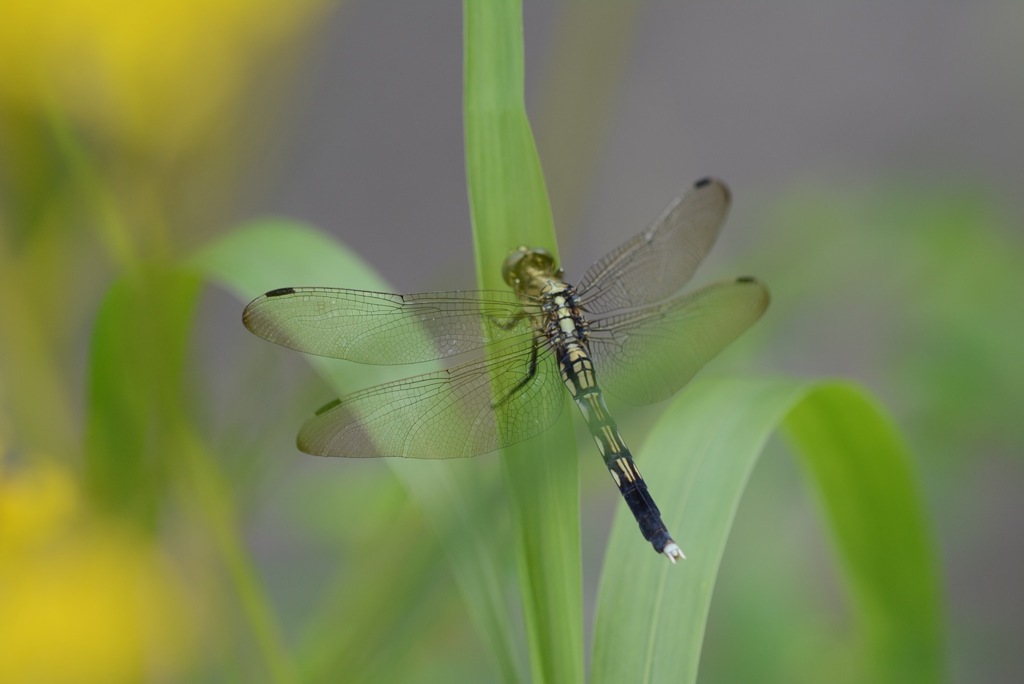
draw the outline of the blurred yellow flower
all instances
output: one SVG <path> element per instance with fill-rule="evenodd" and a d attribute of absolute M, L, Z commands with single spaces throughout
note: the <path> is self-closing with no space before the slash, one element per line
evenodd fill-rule
<path fill-rule="evenodd" d="M 219 115 L 243 87 L 248 72 L 257 70 L 258 59 L 308 25 L 326 0 L 112 0 L 6 0 L 0 25 L 0 101 L 30 111 L 53 108 L 113 140 L 150 150 L 174 151 L 187 141 L 193 141 Z"/>
<path fill-rule="evenodd" d="M 0 616 L 0 682 L 125 682 L 164 678 L 184 672 L 192 650 L 195 611 L 190 609 L 187 594 L 170 565 L 149 541 L 122 529 L 95 520 L 84 511 L 74 483 L 65 471 L 53 466 L 27 469 L 13 477 L 0 474 Z"/>

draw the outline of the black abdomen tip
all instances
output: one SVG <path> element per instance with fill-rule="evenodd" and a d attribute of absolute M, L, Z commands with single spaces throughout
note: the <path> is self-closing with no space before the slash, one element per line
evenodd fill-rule
<path fill-rule="evenodd" d="M 285 287 L 272 290 L 264 294 L 267 297 L 274 297 L 292 294 L 295 292 L 295 289 L 291 287 Z"/>
<path fill-rule="evenodd" d="M 755 277 L 748 276 L 737 277 L 736 282 L 741 283 L 756 283 L 757 281 Z"/>
<path fill-rule="evenodd" d="M 694 187 L 699 189 L 711 184 L 713 182 L 712 178 L 708 177 L 704 177 L 695 182 Z"/>

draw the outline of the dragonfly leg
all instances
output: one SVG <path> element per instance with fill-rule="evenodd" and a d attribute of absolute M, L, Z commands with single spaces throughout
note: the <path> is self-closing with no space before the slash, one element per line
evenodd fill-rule
<path fill-rule="evenodd" d="M 521 308 L 516 314 L 504 320 L 491 316 L 486 317 L 490 323 L 502 330 L 507 331 L 511 330 L 515 327 L 527 316 L 527 312 Z"/>
<path fill-rule="evenodd" d="M 492 408 L 496 409 L 509 401 L 515 396 L 533 380 L 537 372 L 538 355 L 540 341 L 536 338 L 534 338 L 532 346 L 528 371 L 526 376 L 507 392 L 503 398 L 492 404 Z"/>

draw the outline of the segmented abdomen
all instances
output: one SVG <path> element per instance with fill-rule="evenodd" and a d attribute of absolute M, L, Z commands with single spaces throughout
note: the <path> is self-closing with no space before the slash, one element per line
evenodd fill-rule
<path fill-rule="evenodd" d="M 592 362 L 582 345 L 574 341 L 563 344 L 557 355 L 563 380 L 579 409 L 615 483 L 634 516 L 644 536 L 660 554 L 667 546 L 674 543 L 661 518 L 660 512 L 653 500 L 644 481 L 607 408 L 601 391 L 597 383 Z"/>

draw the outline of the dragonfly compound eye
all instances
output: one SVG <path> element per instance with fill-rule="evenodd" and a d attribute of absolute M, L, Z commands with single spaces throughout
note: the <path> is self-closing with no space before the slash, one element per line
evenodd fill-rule
<path fill-rule="evenodd" d="M 510 286 L 514 288 L 518 277 L 519 268 L 522 261 L 529 252 L 529 248 L 524 245 L 519 247 L 508 255 L 504 261 L 502 267 L 502 276 L 504 281 Z"/>
<path fill-rule="evenodd" d="M 522 246 L 505 258 L 502 268 L 503 278 L 507 284 L 517 290 L 525 283 L 533 282 L 538 276 L 556 274 L 558 270 L 555 265 L 555 257 L 545 249 Z"/>

